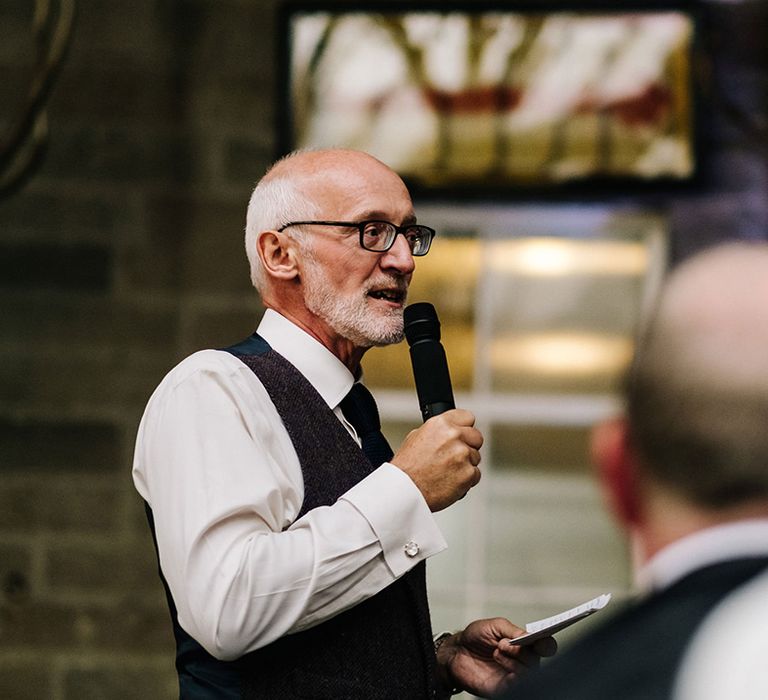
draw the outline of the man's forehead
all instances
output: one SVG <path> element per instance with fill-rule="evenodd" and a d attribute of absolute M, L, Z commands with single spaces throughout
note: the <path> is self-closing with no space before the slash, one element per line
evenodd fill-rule
<path fill-rule="evenodd" d="M 401 178 L 389 167 L 377 160 L 364 154 L 357 154 L 348 158 L 326 158 L 304 163 L 297 171 L 297 176 L 301 179 L 320 187 L 327 186 L 332 183 L 346 188 L 355 183 L 388 184 L 402 184 Z"/>
<path fill-rule="evenodd" d="M 303 194 L 322 207 L 342 208 L 359 219 L 381 219 L 393 215 L 393 209 L 397 210 L 398 218 L 413 217 L 413 207 L 409 192 L 400 178 L 396 173 L 377 161 L 373 161 L 373 167 L 355 167 L 351 165 L 336 167 L 325 170 L 316 170 L 302 174 L 299 185 Z"/>

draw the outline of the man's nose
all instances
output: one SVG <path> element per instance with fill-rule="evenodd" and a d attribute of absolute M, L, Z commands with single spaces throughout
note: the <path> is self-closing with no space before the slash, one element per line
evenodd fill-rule
<path fill-rule="evenodd" d="M 404 235 L 398 233 L 390 249 L 383 254 L 381 258 L 381 266 L 385 268 L 390 267 L 398 269 L 402 274 L 409 274 L 414 270 L 415 266 L 413 255 L 407 240 Z"/>

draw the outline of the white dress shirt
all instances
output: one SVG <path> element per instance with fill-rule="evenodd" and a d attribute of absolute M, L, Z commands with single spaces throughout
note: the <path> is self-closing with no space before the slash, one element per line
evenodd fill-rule
<path fill-rule="evenodd" d="M 290 633 L 313 626 L 376 594 L 421 561 L 443 550 L 447 546 L 423 497 L 410 478 L 393 464 L 385 463 L 329 506 L 314 509 L 296 521 L 303 502 L 303 479 L 295 449 L 264 386 L 247 366 L 228 352 L 205 349 L 185 359 L 166 376 L 150 398 L 139 428 L 133 467 L 134 485 L 153 510 L 161 567 L 174 598 L 180 625 L 212 655 L 229 661 Z M 338 405 L 355 381 L 348 369 L 320 343 L 274 311 L 267 310 L 257 332 L 309 380 L 356 440 L 354 429 L 343 418 Z"/>

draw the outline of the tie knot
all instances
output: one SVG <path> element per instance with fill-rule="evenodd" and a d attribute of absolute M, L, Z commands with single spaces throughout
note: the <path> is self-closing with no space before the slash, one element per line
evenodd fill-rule
<path fill-rule="evenodd" d="M 373 466 L 377 467 L 386 461 L 390 460 L 393 454 L 391 449 L 381 431 L 380 419 L 374 398 L 365 386 L 356 382 L 340 404 L 343 414 L 355 429 L 360 439 L 362 449 Z"/>
<path fill-rule="evenodd" d="M 375 401 L 371 393 L 365 386 L 358 382 L 354 384 L 340 404 L 344 416 L 355 429 L 360 437 L 379 431 L 381 426 L 378 412 Z"/>

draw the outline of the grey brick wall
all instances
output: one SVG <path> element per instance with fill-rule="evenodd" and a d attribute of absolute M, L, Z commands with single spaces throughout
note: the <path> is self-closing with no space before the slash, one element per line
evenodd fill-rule
<path fill-rule="evenodd" d="M 272 159 L 274 3 L 224 1 L 126 3 L 80 0 L 71 50 L 49 105 L 50 144 L 44 165 L 22 190 L 0 202 L 0 696 L 4 699 L 172 698 L 177 695 L 170 626 L 143 509 L 130 480 L 131 449 L 143 405 L 160 378 L 181 356 L 201 347 L 220 346 L 240 339 L 255 326 L 261 307 L 250 285 L 242 244 L 245 204 L 253 184 Z M 34 4 L 19 0 L 0 7 L 0 129 L 5 127 L 26 86 L 32 60 L 30 22 Z"/>
<path fill-rule="evenodd" d="M 134 435 L 144 403 L 159 379 L 179 358 L 199 348 L 224 345 L 250 332 L 260 313 L 259 301 L 249 286 L 241 234 L 249 190 L 271 160 L 274 152 L 275 0 L 203 0 L 135 1 L 79 0 L 74 42 L 49 106 L 50 146 L 43 166 L 21 191 L 0 202 L 0 697 L 69 699 L 173 698 L 176 693 L 171 634 L 142 508 L 132 487 L 129 474 Z M 757 146 L 738 129 L 717 124 L 709 138 L 728 183 L 707 195 L 671 202 L 678 255 L 708 240 L 734 234 L 765 236 L 766 196 L 765 142 Z M 33 3 L 15 0 L 0 4 L 0 129 L 5 127 L 26 86 L 32 54 L 29 27 Z M 737 53 L 725 63 L 739 96 L 765 95 L 764 58 L 756 59 L 761 38 L 752 54 Z M 749 19 L 749 31 L 765 37 L 764 12 L 760 31 Z"/>

